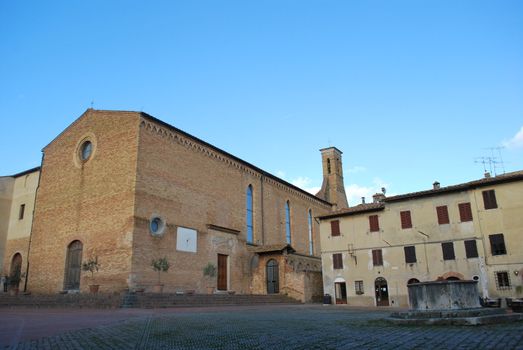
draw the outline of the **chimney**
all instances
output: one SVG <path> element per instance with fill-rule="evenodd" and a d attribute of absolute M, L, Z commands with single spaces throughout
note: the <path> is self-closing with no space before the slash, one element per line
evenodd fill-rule
<path fill-rule="evenodd" d="M 437 181 L 436 180 L 433 184 L 433 189 L 436 190 L 440 189 L 440 183 Z"/>
<path fill-rule="evenodd" d="M 363 204 L 365 204 L 365 197 L 361 197 L 362 203 Z"/>
<path fill-rule="evenodd" d="M 373 195 L 373 203 L 378 203 L 382 202 L 385 198 L 385 194 L 383 193 L 377 193 Z"/>

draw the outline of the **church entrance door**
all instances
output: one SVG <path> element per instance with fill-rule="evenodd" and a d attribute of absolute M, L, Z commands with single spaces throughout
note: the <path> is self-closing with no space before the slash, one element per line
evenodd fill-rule
<path fill-rule="evenodd" d="M 226 255 L 218 254 L 218 278 L 217 289 L 220 291 L 225 291 L 228 289 L 228 285 L 227 280 L 228 280 L 227 273 L 227 266 L 228 256 Z"/>
<path fill-rule="evenodd" d="M 267 282 L 267 293 L 270 294 L 278 294 L 279 292 L 279 273 L 278 264 L 276 260 L 272 259 L 267 262 L 266 270 Z"/>
<path fill-rule="evenodd" d="M 80 290 L 80 281 L 81 267 L 83 244 L 79 241 L 73 241 L 68 247 L 67 251 L 65 271 L 64 282 L 64 290 Z"/>

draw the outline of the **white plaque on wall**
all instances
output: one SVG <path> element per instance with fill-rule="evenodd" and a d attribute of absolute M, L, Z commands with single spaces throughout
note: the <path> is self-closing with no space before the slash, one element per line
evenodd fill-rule
<path fill-rule="evenodd" d="M 178 227 L 177 232 L 177 250 L 179 251 L 192 252 L 197 253 L 197 231 L 195 230 L 182 227 Z"/>

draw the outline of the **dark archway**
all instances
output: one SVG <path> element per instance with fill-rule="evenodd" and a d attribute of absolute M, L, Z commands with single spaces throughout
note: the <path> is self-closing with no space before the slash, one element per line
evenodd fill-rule
<path fill-rule="evenodd" d="M 275 294 L 279 293 L 279 269 L 277 261 L 273 259 L 272 259 L 267 262 L 266 268 L 267 286 L 267 293 L 270 294 Z"/>
<path fill-rule="evenodd" d="M 70 243 L 67 249 L 66 261 L 65 265 L 64 286 L 64 290 L 80 290 L 80 283 L 81 267 L 83 246 L 82 242 L 77 240 Z"/>
<path fill-rule="evenodd" d="M 448 281 L 459 281 L 460 279 L 458 277 L 452 276 L 445 279 Z"/>
<path fill-rule="evenodd" d="M 21 279 L 22 267 L 22 261 L 23 261 L 22 257 L 20 253 L 15 253 L 11 260 L 11 261 L 9 277 L 10 285 L 15 288 L 18 288 Z"/>
<path fill-rule="evenodd" d="M 378 277 L 375 281 L 375 287 L 376 305 L 379 306 L 389 306 L 389 302 L 388 287 L 387 282 L 384 278 L 380 277 Z"/>
<path fill-rule="evenodd" d="M 420 283 L 420 281 L 419 280 L 415 278 L 412 278 L 408 280 L 407 285 L 409 285 L 415 283 Z"/>

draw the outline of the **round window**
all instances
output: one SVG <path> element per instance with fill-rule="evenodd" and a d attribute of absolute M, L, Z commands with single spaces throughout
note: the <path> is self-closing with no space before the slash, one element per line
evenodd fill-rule
<path fill-rule="evenodd" d="M 87 161 L 90 157 L 92 153 L 92 144 L 90 141 L 86 141 L 81 145 L 80 152 L 80 156 L 82 161 Z"/>
<path fill-rule="evenodd" d="M 165 228 L 165 222 L 159 217 L 153 217 L 150 221 L 149 228 L 152 235 L 158 236 L 162 235 Z"/>

